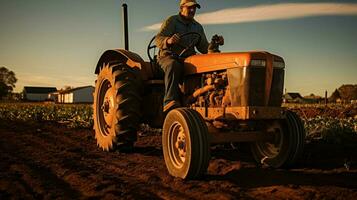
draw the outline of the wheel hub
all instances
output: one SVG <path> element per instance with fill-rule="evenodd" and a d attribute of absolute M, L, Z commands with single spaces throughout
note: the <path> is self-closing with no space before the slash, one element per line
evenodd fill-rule
<path fill-rule="evenodd" d="M 185 135 L 184 131 L 182 127 L 180 127 L 179 132 L 177 136 L 177 137 L 176 141 L 175 146 L 178 151 L 179 155 L 179 157 L 183 163 L 185 161 L 186 153 L 186 144 Z"/>
<path fill-rule="evenodd" d="M 110 131 L 111 127 L 112 129 L 113 120 L 115 116 L 114 101 L 114 91 L 112 90 L 112 86 L 110 82 L 107 80 L 103 80 L 100 84 L 99 88 L 98 101 L 98 105 L 99 105 L 97 109 L 98 115 L 97 121 L 101 130 L 100 132 L 104 137 L 109 135 Z"/>
<path fill-rule="evenodd" d="M 169 152 L 169 156 L 172 162 L 175 166 L 175 167 L 179 168 L 183 167 L 184 164 L 186 160 L 186 155 L 187 147 L 185 130 L 179 122 L 175 122 L 170 128 L 169 135 L 168 140 L 170 150 Z"/>
<path fill-rule="evenodd" d="M 281 147 L 283 136 L 283 131 L 281 125 L 278 121 L 273 122 L 275 123 L 270 124 L 266 131 L 267 131 L 268 134 L 272 134 L 274 135 L 274 139 L 273 140 L 268 142 L 264 142 L 260 144 L 261 148 L 262 151 L 266 153 L 264 154 L 268 157 L 274 157 L 280 153 Z"/>
<path fill-rule="evenodd" d="M 114 109 L 113 93 L 111 89 L 111 85 L 109 84 L 108 83 L 108 87 L 106 91 L 101 109 L 103 113 L 106 125 L 109 127 L 110 127 L 109 124 L 111 124 L 113 119 Z"/>

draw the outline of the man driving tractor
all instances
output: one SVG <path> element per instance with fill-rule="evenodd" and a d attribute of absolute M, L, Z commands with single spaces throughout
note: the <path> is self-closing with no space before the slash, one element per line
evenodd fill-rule
<path fill-rule="evenodd" d="M 184 59 L 192 55 L 196 54 L 195 47 L 203 54 L 205 54 L 209 51 L 214 51 L 213 46 L 208 43 L 204 30 L 201 24 L 194 19 L 196 9 L 202 7 L 194 0 L 180 0 L 180 9 L 179 14 L 171 16 L 164 21 L 159 32 L 156 37 L 156 44 L 160 50 L 158 57 L 158 62 L 165 74 L 164 78 L 165 86 L 164 106 L 163 110 L 166 114 L 173 109 L 181 106 L 180 97 L 180 91 L 179 84 L 182 80 Z M 224 40 L 222 36 L 216 36 L 218 39 L 218 44 L 223 45 Z"/>
<path fill-rule="evenodd" d="M 147 48 L 148 56 L 151 62 L 146 62 L 137 54 L 126 49 L 115 49 L 105 51 L 97 63 L 95 70 L 97 77 L 94 94 L 93 113 L 95 136 L 98 146 L 106 151 L 115 150 L 122 152 L 132 152 L 140 123 L 146 123 L 153 127 L 162 127 L 162 152 L 168 172 L 173 176 L 185 179 L 192 179 L 197 178 L 205 174 L 209 165 L 211 145 L 240 142 L 249 143 L 252 155 L 257 163 L 266 164 L 273 168 L 290 167 L 301 157 L 304 149 L 305 133 L 303 122 L 297 114 L 281 106 L 284 86 L 285 60 L 281 57 L 264 51 L 229 52 L 219 53 L 218 46 L 223 44 L 223 37 L 214 35 L 209 45 L 202 26 L 194 18 L 196 10 L 200 5 L 194 0 L 181 0 L 179 14 L 170 17 L 164 22 L 160 31 L 150 42 Z M 156 70 L 159 63 L 165 74 L 165 88 L 162 87 L 161 73 Z M 124 25 L 127 23 L 127 6 L 123 3 Z M 127 27 L 124 26 L 125 47 L 128 47 Z M 150 55 L 150 49 L 160 48 L 158 55 Z M 164 99 L 164 114 L 161 103 L 157 104 L 157 99 Z M 204 54 L 196 56 L 195 48 Z M 156 46 L 152 44 L 156 37 Z"/>

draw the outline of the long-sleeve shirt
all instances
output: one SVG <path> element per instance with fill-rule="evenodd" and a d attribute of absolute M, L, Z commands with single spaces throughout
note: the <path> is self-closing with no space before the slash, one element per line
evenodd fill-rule
<path fill-rule="evenodd" d="M 177 33 L 181 34 L 189 32 L 195 32 L 200 34 L 201 38 L 200 42 L 196 46 L 198 51 L 204 54 L 208 52 L 208 48 L 209 44 L 205 35 L 204 30 L 201 24 L 194 20 L 188 21 L 178 14 L 170 17 L 166 19 L 162 25 L 160 30 L 156 37 L 156 46 L 160 49 L 159 53 L 159 57 L 163 57 L 165 56 L 174 54 L 179 55 L 184 48 L 177 44 L 173 44 L 169 46 L 167 43 L 167 39 L 169 39 L 173 35 Z M 197 40 L 198 36 L 193 34 L 189 35 L 180 38 L 179 43 L 185 46 L 190 45 L 192 41 Z M 185 52 L 181 57 L 187 57 L 196 53 L 194 46 Z"/>

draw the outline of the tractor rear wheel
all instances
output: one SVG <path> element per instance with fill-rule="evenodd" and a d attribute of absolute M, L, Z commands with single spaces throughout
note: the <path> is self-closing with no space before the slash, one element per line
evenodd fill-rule
<path fill-rule="evenodd" d="M 94 97 L 93 113 L 94 123 L 95 137 L 97 141 L 97 145 L 105 151 L 113 150 L 119 147 L 132 148 L 133 144 L 136 140 L 136 134 L 140 119 L 140 108 L 141 98 L 139 94 L 140 85 L 141 83 L 135 70 L 121 63 L 115 64 L 104 64 L 97 77 L 95 88 Z"/>
<path fill-rule="evenodd" d="M 208 136 L 208 130 L 204 120 L 198 112 L 194 110 L 186 108 L 178 108 L 169 112 L 164 121 L 162 140 L 164 157 L 167 169 L 172 176 L 184 179 L 192 179 L 197 178 L 204 174 L 207 170 L 210 158 L 210 154 Z"/>
<path fill-rule="evenodd" d="M 268 142 L 256 142 L 251 145 L 251 149 L 253 156 L 257 162 L 268 165 L 275 168 L 288 167 L 294 164 L 301 155 L 303 151 L 304 145 L 305 136 L 305 132 L 303 124 L 300 118 L 294 112 L 290 111 L 286 111 L 286 119 L 282 120 L 276 120 L 266 125 L 266 130 L 267 134 L 275 134 L 274 141 Z"/>

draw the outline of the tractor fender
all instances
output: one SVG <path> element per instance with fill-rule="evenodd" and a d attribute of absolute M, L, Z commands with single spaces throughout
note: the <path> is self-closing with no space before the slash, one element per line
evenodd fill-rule
<path fill-rule="evenodd" d="M 100 69 L 103 67 L 103 63 L 119 62 L 124 63 L 128 66 L 134 68 L 138 68 L 141 70 L 145 62 L 144 61 L 138 54 L 128 51 L 124 49 L 115 49 L 111 50 L 108 50 L 103 53 L 100 58 L 96 66 L 95 73 L 95 74 L 99 74 Z"/>

